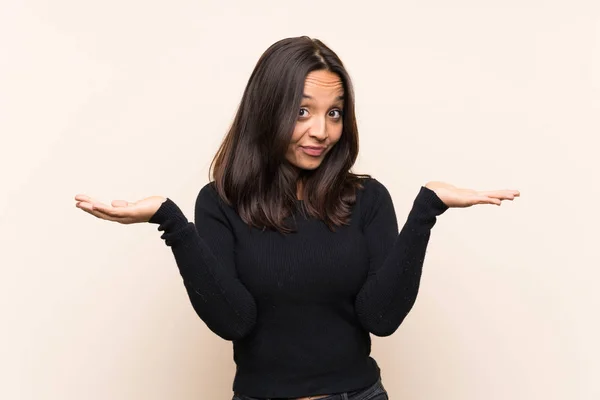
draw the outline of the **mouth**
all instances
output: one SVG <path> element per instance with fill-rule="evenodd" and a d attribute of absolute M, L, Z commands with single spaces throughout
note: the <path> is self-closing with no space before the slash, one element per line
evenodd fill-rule
<path fill-rule="evenodd" d="M 319 156 L 324 152 L 325 148 L 326 147 L 310 146 L 300 146 L 304 153 L 311 156 Z"/>

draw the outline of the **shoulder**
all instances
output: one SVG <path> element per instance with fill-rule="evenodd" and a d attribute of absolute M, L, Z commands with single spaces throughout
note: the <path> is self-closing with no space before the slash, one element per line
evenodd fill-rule
<path fill-rule="evenodd" d="M 216 183 L 212 181 L 203 186 L 200 190 L 197 196 L 195 204 L 196 212 L 204 211 L 212 211 L 217 212 L 224 213 L 230 208 L 226 202 L 219 194 L 216 187 Z"/>
<path fill-rule="evenodd" d="M 200 190 L 197 197 L 197 200 L 204 201 L 211 201 L 218 200 L 219 197 L 216 189 L 216 185 L 214 181 L 211 181 L 204 185 Z"/>
<path fill-rule="evenodd" d="M 202 186 L 196 198 L 196 207 L 201 206 L 205 206 L 216 205 L 218 202 L 218 194 L 216 190 L 214 182 L 210 182 Z"/>
<path fill-rule="evenodd" d="M 362 181 L 363 188 L 357 196 L 358 207 L 357 211 L 360 219 L 363 230 L 367 227 L 372 226 L 384 227 L 391 226 L 396 226 L 396 217 L 395 210 L 391 195 L 385 184 L 375 178 L 371 177 Z"/>
<path fill-rule="evenodd" d="M 363 223 L 368 223 L 374 219 L 377 215 L 382 215 L 391 220 L 395 219 L 395 211 L 393 201 L 390 193 L 384 183 L 373 177 L 369 177 L 361 181 L 363 188 L 359 192 L 357 198 L 358 211 Z"/>
<path fill-rule="evenodd" d="M 375 206 L 379 203 L 383 201 L 391 201 L 391 196 L 389 191 L 385 185 L 380 181 L 373 177 L 369 177 L 362 180 L 361 181 L 363 188 L 360 194 L 360 201 L 364 206 L 369 207 Z"/>

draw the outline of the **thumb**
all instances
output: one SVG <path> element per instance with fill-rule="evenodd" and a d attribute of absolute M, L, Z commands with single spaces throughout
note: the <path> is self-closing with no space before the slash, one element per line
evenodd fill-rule
<path fill-rule="evenodd" d="M 128 202 L 124 200 L 113 200 L 111 203 L 112 206 L 115 207 L 126 207 L 129 205 L 133 205 L 133 204 Z"/>

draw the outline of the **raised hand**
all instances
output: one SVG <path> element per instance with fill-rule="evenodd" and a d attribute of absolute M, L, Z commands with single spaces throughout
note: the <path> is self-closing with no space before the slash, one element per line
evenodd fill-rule
<path fill-rule="evenodd" d="M 118 222 L 122 224 L 128 224 L 148 222 L 160 207 L 166 198 L 159 196 L 152 196 L 136 202 L 130 202 L 123 200 L 115 200 L 111 202 L 112 207 L 102 203 L 86 195 L 78 194 L 75 197 L 77 207 L 90 214 L 102 219 Z"/>
<path fill-rule="evenodd" d="M 494 204 L 500 206 L 503 200 L 513 200 L 521 195 L 518 190 L 509 190 L 509 189 L 490 191 L 477 191 L 470 189 L 458 188 L 447 183 L 435 181 L 430 181 L 425 186 L 436 193 L 441 200 L 449 207 L 463 208 L 478 204 Z"/>

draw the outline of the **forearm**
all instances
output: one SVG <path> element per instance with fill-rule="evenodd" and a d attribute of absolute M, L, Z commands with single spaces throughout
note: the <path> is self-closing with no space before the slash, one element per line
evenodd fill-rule
<path fill-rule="evenodd" d="M 256 322 L 256 305 L 252 295 L 241 282 L 224 268 L 203 239 L 199 235 L 194 224 L 186 220 L 175 204 L 168 200 L 150 222 L 160 223 L 158 229 L 165 232 L 161 237 L 171 248 L 192 305 L 198 315 L 214 333 L 227 340 L 237 340 L 247 335 L 253 328 Z"/>
<path fill-rule="evenodd" d="M 398 236 L 393 247 L 381 268 L 374 274 L 369 276 L 358 295 L 355 302 L 356 312 L 363 327 L 377 336 L 388 336 L 395 332 L 411 309 L 417 297 L 425 254 L 430 235 L 430 228 L 426 225 L 419 225 L 409 219 Z"/>
<path fill-rule="evenodd" d="M 355 300 L 355 309 L 360 322 L 366 330 L 378 336 L 388 336 L 395 332 L 413 307 L 418 293 L 424 260 L 432 229 L 436 222 L 436 216 L 442 213 L 446 208 L 434 193 L 424 188 L 420 192 L 401 232 L 397 235 L 382 264 L 372 273 L 368 277 Z"/>

